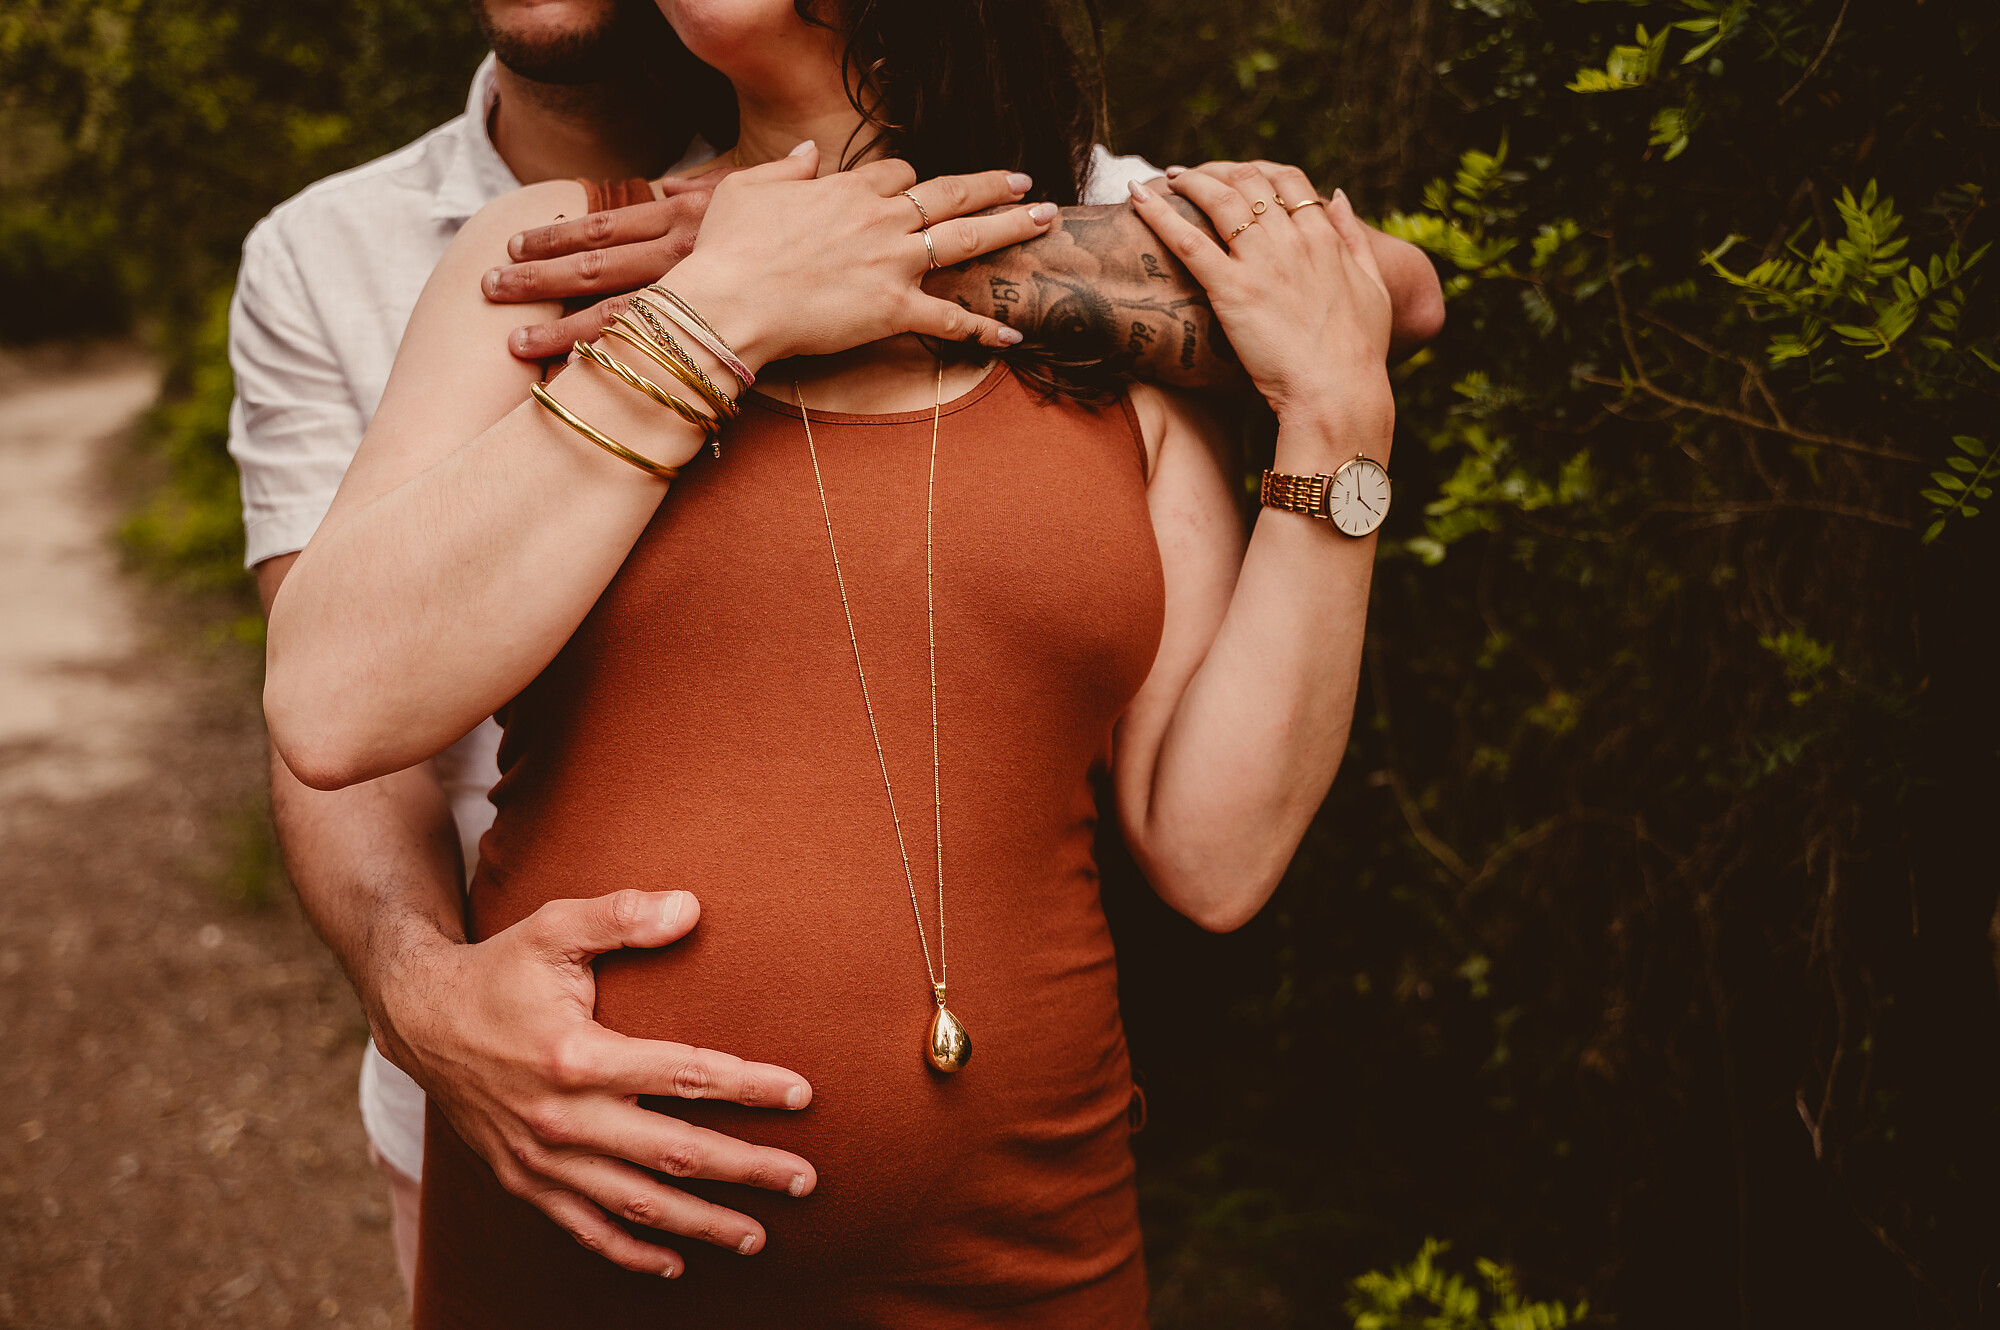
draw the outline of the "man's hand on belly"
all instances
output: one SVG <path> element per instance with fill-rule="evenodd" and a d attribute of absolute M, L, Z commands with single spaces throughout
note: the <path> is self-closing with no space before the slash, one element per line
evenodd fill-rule
<path fill-rule="evenodd" d="M 817 1184 L 812 1165 L 789 1152 L 752 1145 L 637 1106 L 638 1095 L 725 1100 L 753 1107 L 800 1109 L 810 1101 L 812 1087 L 794 1072 L 709 1050 L 616 1034 L 595 1022 L 595 956 L 625 947 L 662 947 L 684 936 L 699 918 L 699 905 L 689 893 L 624 891 L 597 898 L 553 901 L 514 926 L 476 945 L 444 941 L 412 950 L 379 990 L 383 1006 L 376 1037 L 384 1052 L 426 1089 L 468 1145 L 485 1159 L 507 1191 L 535 1205 L 586 1247 L 630 1270 L 674 1277 L 685 1265 L 677 1252 L 633 1237 L 617 1219 L 750 1254 L 763 1249 L 767 1235 L 755 1220 L 660 1182 L 643 1170 L 744 1184 L 804 1196 Z"/>

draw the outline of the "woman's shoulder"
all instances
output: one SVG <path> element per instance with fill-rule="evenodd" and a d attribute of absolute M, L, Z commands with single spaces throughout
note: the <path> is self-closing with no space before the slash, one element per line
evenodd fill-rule
<path fill-rule="evenodd" d="M 574 179 L 553 179 L 525 186 L 493 199 L 467 221 L 459 236 L 459 245 L 479 244 L 499 234 L 503 250 L 506 239 L 523 230 L 580 216 L 589 211 L 587 193 L 584 183 Z"/>
<path fill-rule="evenodd" d="M 1226 398 L 1139 381 L 1129 385 L 1127 399 L 1140 433 L 1148 461 L 1147 474 L 1150 480 L 1157 472 L 1162 450 L 1172 439 L 1222 455 L 1233 449 L 1234 431 L 1228 418 L 1230 407 Z"/>

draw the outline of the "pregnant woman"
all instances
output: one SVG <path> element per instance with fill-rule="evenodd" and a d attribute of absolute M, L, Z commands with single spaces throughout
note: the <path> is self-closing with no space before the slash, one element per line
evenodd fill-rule
<path fill-rule="evenodd" d="M 491 937 L 553 900 L 630 884 L 629 908 L 702 925 L 674 949 L 607 956 L 588 1000 L 608 1028 L 658 1040 L 696 1031 L 759 1062 L 691 1052 L 682 1098 L 648 1102 L 672 1129 L 626 1152 L 653 1165 L 609 1180 L 628 1200 L 597 1246 L 629 1266 L 661 1251 L 653 1278 L 604 1261 L 505 1190 L 435 1114 L 427 1143 L 418 1326 L 1143 1326 L 1145 1290 L 1126 1125 L 1131 1086 L 1094 863 L 1092 776 L 1107 770 L 1125 837 L 1163 899 L 1208 929 L 1236 928 L 1266 901 L 1337 770 L 1353 708 L 1375 531 L 1387 506 L 1389 306 L 1361 227 L 1342 196 L 1322 202 L 1299 171 L 1259 163 L 1205 167 L 1171 183 L 1215 225 L 1198 231 L 1157 193 L 1135 186 L 1132 204 L 1159 235 L 1158 264 L 1185 263 L 1281 428 L 1261 514 L 1246 542 L 1227 432 L 1196 402 L 1138 385 L 1109 402 L 1039 389 L 1010 328 L 920 293 L 923 273 L 1038 234 L 1077 193 L 1095 126 L 1048 3 L 793 6 L 785 0 L 662 0 L 686 45 L 735 84 L 742 169 L 717 188 L 694 252 L 544 386 L 504 352 L 517 312 L 485 305 L 478 284 L 516 232 L 585 210 L 582 185 L 540 184 L 496 202 L 463 230 L 414 313 L 387 395 L 333 509 L 272 610 L 267 712 L 280 753 L 308 784 L 337 787 L 420 762 L 494 711 L 507 725 L 495 822 L 469 895 L 469 933 Z M 666 1251 L 641 1240 L 668 1216 L 713 1243 Z M 703 1180 L 748 1171 L 761 1189 Z"/>

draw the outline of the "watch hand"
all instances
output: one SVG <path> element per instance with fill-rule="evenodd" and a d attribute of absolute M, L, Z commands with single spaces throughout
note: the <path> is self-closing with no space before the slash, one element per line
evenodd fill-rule
<path fill-rule="evenodd" d="M 1360 503 L 1363 507 L 1368 509 L 1372 514 L 1376 514 L 1376 510 L 1372 508 L 1372 506 L 1368 505 L 1365 500 L 1360 499 L 1358 495 L 1356 497 L 1356 501 Z"/>

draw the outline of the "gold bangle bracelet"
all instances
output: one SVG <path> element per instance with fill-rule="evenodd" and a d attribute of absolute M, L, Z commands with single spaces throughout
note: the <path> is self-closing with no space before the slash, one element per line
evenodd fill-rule
<path fill-rule="evenodd" d="M 574 346 L 578 355 L 612 373 L 632 387 L 648 396 L 703 432 L 705 442 L 712 442 L 720 430 L 713 419 L 688 403 L 658 386 L 592 344 L 580 342 Z M 630 340 L 614 329 L 605 334 Z"/>
<path fill-rule="evenodd" d="M 712 448 L 717 459 L 721 456 L 719 443 L 720 427 L 718 422 L 680 398 L 652 383 L 589 344 L 577 343 L 577 349 L 580 354 L 623 378 L 627 383 L 650 396 L 689 423 L 702 431 L 705 444 Z M 603 329 L 603 336 L 619 338 L 642 351 L 649 350 L 644 344 L 617 327 Z"/>
<path fill-rule="evenodd" d="M 678 475 L 679 469 L 656 462 L 637 453 L 605 435 L 573 413 L 550 395 L 540 383 L 531 384 L 531 394 L 537 402 L 568 427 L 617 458 L 658 479 L 670 481 Z"/>
<path fill-rule="evenodd" d="M 740 410 L 735 401 L 719 391 L 676 341 L 666 348 L 660 346 L 659 341 L 629 316 L 621 313 L 612 316 L 613 322 L 604 329 L 608 333 L 617 328 L 623 328 L 638 339 L 635 344 L 711 405 L 719 418 L 734 419 Z M 644 307 L 635 302 L 635 309 Z"/>
<path fill-rule="evenodd" d="M 630 386 L 650 397 L 660 405 L 673 409 L 673 403 L 678 400 L 665 390 L 592 344 L 577 342 L 574 347 L 576 354 L 610 371 Z"/>
<path fill-rule="evenodd" d="M 739 410 L 735 401 L 720 389 L 666 327 L 651 304 L 635 295 L 628 303 L 631 312 L 640 316 L 655 340 L 692 373 L 696 381 L 687 384 L 703 395 L 720 414 L 733 418 Z"/>

